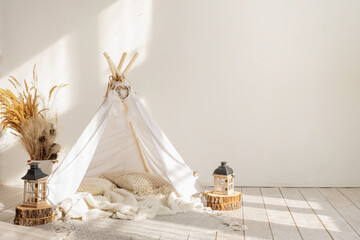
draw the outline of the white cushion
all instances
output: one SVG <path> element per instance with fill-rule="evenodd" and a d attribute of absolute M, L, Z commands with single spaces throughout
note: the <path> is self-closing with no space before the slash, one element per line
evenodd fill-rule
<path fill-rule="evenodd" d="M 161 177 L 156 174 L 152 173 L 147 173 L 137 172 L 125 170 L 120 171 L 108 172 L 101 175 L 101 177 L 108 179 L 119 187 L 130 191 L 136 194 L 142 194 L 144 195 L 156 193 L 160 188 L 172 186 L 168 182 Z"/>
<path fill-rule="evenodd" d="M 80 192 L 86 192 L 90 193 L 95 196 L 98 195 L 103 195 L 106 191 L 115 189 L 116 187 L 117 186 L 110 181 L 106 179 L 102 178 L 84 178 L 81 183 L 77 191 Z"/>

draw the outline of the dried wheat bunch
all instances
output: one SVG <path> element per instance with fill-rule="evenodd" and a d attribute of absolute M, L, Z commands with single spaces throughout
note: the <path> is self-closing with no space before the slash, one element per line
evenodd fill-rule
<path fill-rule="evenodd" d="M 13 134 L 19 137 L 22 144 L 30 156 L 32 160 L 56 159 L 56 158 L 61 146 L 56 143 L 56 125 L 57 123 L 56 116 L 50 116 L 52 115 L 49 110 L 50 103 L 54 101 L 58 91 L 68 84 L 64 84 L 56 85 L 50 89 L 47 101 L 44 100 L 39 93 L 37 86 L 38 81 L 38 77 L 36 73 L 36 64 L 33 70 L 33 77 L 32 81 L 28 82 L 24 79 L 24 87 L 13 77 L 11 75 L 9 81 L 15 89 L 16 93 L 15 94 L 11 91 L 7 89 L 0 89 L 0 127 L 4 130 L 7 128 L 11 129 Z"/>
<path fill-rule="evenodd" d="M 20 141 L 25 149 L 29 154 L 32 160 L 57 159 L 58 152 L 60 151 L 60 145 L 56 141 L 57 132 L 55 128 L 56 124 L 56 119 L 50 118 L 44 118 L 36 116 L 29 119 L 29 121 L 25 122 L 21 125 L 22 133 L 20 137 Z"/>

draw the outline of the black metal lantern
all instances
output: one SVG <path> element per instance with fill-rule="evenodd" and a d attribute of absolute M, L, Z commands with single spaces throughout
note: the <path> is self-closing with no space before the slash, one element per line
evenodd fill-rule
<path fill-rule="evenodd" d="M 234 177 L 232 168 L 228 167 L 226 162 L 221 162 L 221 164 L 218 168 L 214 170 L 213 174 L 214 178 L 214 193 L 220 194 L 223 195 L 230 195 L 234 193 Z"/>
<path fill-rule="evenodd" d="M 46 201 L 47 193 L 47 175 L 38 167 L 38 163 L 33 162 L 29 164 L 30 168 L 24 177 L 21 178 L 24 180 L 24 201 L 23 206 L 36 208 L 41 207 L 47 205 Z"/>

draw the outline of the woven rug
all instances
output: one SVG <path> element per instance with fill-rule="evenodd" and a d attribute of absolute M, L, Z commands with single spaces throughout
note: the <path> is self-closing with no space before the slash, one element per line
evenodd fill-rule
<path fill-rule="evenodd" d="M 221 218 L 215 214 L 202 213 L 198 212 L 190 212 L 181 214 L 162 216 L 157 216 L 153 219 L 149 219 L 140 221 L 124 220 L 107 218 L 88 221 L 84 221 L 72 220 L 67 222 L 57 221 L 54 225 L 57 239 L 78 240 L 111 240 L 115 239 L 120 240 L 126 240 L 175 239 L 173 240 L 182 239 L 197 239 L 202 240 L 216 239 L 238 239 L 244 233 L 241 231 L 234 231 L 234 228 L 225 224 Z"/>

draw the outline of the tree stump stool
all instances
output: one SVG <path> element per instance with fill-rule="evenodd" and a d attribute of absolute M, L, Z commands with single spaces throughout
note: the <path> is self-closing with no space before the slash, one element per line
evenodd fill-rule
<path fill-rule="evenodd" d="M 241 192 L 236 192 L 236 191 L 229 195 L 223 195 L 217 194 L 213 192 L 209 192 L 204 194 L 207 201 L 207 207 L 209 207 L 214 210 L 217 210 L 224 211 L 240 209 L 241 205 L 240 203 L 241 201 Z"/>
<path fill-rule="evenodd" d="M 37 208 L 20 205 L 16 207 L 16 214 L 14 220 L 14 224 L 18 225 L 29 226 L 33 226 L 37 225 L 44 224 L 51 222 L 54 220 L 54 212 L 51 205 L 46 204 L 46 205 Z"/>

